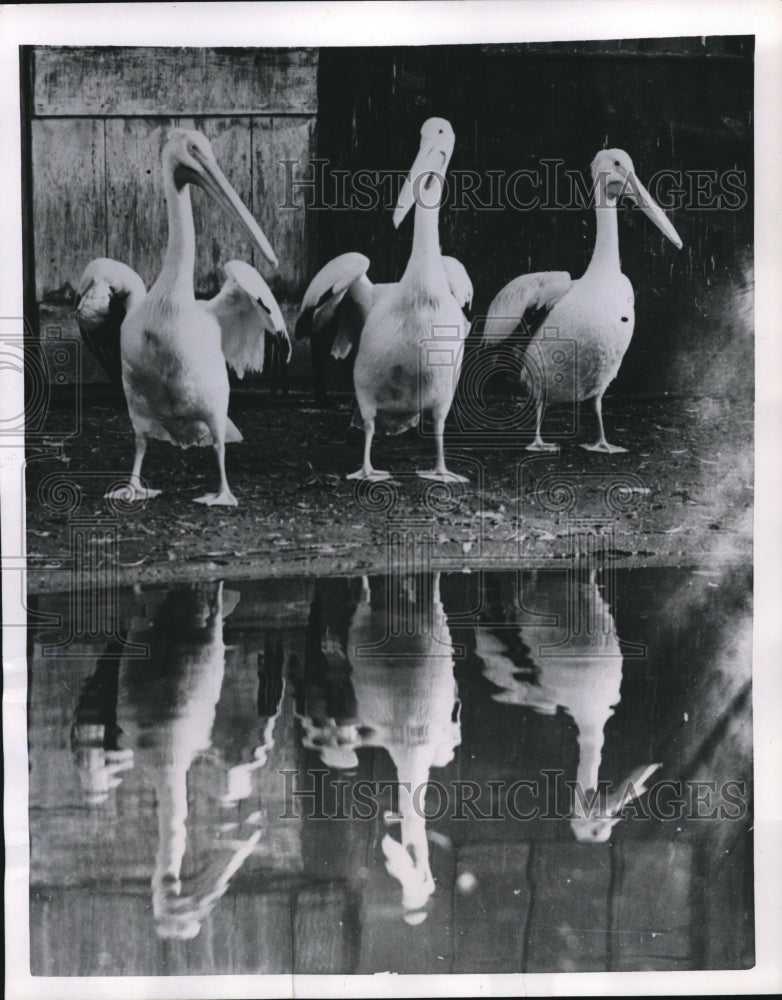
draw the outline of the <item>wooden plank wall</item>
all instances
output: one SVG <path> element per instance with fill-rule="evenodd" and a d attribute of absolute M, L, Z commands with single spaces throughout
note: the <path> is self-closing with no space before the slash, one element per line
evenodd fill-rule
<path fill-rule="evenodd" d="M 72 314 L 75 287 L 85 265 L 96 256 L 112 256 L 134 267 L 148 286 L 159 273 L 166 242 L 166 218 L 158 155 L 165 130 L 174 125 L 199 129 L 208 136 L 221 167 L 267 235 L 281 263 L 277 272 L 256 260 L 244 236 L 199 189 L 193 198 L 197 237 L 196 294 L 212 296 L 223 282 L 222 265 L 236 256 L 258 265 L 287 313 L 297 306 L 311 273 L 312 228 L 305 208 L 277 210 L 285 199 L 285 159 L 304 162 L 313 156 L 317 107 L 318 51 L 301 49 L 253 49 L 93 48 L 35 47 L 26 61 L 31 125 L 32 230 L 35 301 L 43 306 L 41 323 L 61 322 L 69 335 L 77 336 Z"/>
<path fill-rule="evenodd" d="M 590 160 L 606 143 L 627 149 L 643 181 L 666 168 L 690 177 L 701 170 L 744 172 L 746 201 L 738 208 L 679 207 L 671 215 L 686 245 L 678 253 L 640 213 L 623 210 L 620 233 L 623 266 L 636 290 L 636 332 L 612 393 L 698 392 L 752 398 L 753 129 L 753 38 L 738 36 L 483 46 L 474 45 L 295 50 L 267 49 L 33 48 L 25 64 L 31 125 L 35 302 L 42 304 L 41 328 L 55 320 L 76 331 L 69 310 L 73 286 L 87 261 L 99 254 L 116 255 L 138 269 L 147 283 L 157 274 L 165 239 L 165 217 L 157 162 L 161 133 L 171 124 L 194 125 L 207 133 L 229 178 L 266 230 L 282 264 L 275 274 L 261 268 L 291 319 L 314 270 L 336 254 L 354 249 L 370 256 L 373 280 L 397 280 L 410 252 L 411 222 L 394 231 L 386 205 L 363 211 L 305 209 L 311 192 L 299 187 L 283 210 L 284 160 L 299 160 L 295 180 L 312 179 L 311 155 L 326 159 L 324 199 L 334 198 L 335 171 L 408 170 L 416 150 L 421 122 L 432 113 L 450 118 L 458 138 L 450 172 L 468 170 L 485 179 L 490 171 L 537 170 L 546 157 L 586 176 Z M 475 286 L 474 311 L 479 317 L 503 283 L 528 270 L 565 269 L 581 274 L 593 246 L 594 221 L 590 210 L 515 209 L 505 201 L 500 211 L 445 207 L 441 216 L 441 244 L 465 263 Z M 223 261 L 249 252 L 239 232 L 197 190 L 194 199 L 198 232 L 197 291 L 208 296 L 219 286 Z M 350 363 L 328 362 L 331 386 L 351 389 Z M 308 352 L 297 345 L 293 371 L 309 374 Z M 96 376 L 88 357 L 85 382 Z M 488 182 L 476 195 L 484 203 L 488 195 Z"/>

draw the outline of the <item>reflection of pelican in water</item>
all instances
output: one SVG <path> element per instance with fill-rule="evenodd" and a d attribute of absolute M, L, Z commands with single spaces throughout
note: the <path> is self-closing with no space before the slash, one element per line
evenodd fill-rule
<path fill-rule="evenodd" d="M 274 731 L 282 706 L 286 685 L 284 675 L 284 652 L 279 640 L 275 642 L 267 638 L 265 650 L 257 654 L 258 674 L 258 690 L 254 718 L 246 718 L 243 712 L 237 714 L 237 706 L 233 707 L 230 727 L 227 735 L 223 726 L 220 754 L 229 763 L 226 790 L 220 800 L 223 806 L 228 807 L 250 797 L 253 787 L 253 775 L 265 766 L 275 745 Z"/>
<path fill-rule="evenodd" d="M 182 895 L 181 870 L 187 842 L 187 773 L 196 756 L 210 748 L 216 707 L 223 682 L 225 659 L 222 622 L 238 604 L 238 595 L 219 584 L 173 589 L 164 595 L 151 621 L 135 618 L 128 638 L 147 645 L 150 653 L 146 659 L 125 659 L 120 665 L 115 691 L 119 729 L 133 748 L 136 768 L 142 768 L 155 790 L 157 805 L 158 846 L 152 878 L 153 908 L 159 936 L 186 939 L 197 936 L 203 921 L 227 888 L 229 879 L 249 855 L 261 833 L 255 828 L 247 840 L 230 843 L 232 854 L 226 861 L 224 854 L 195 878 L 187 895 Z"/>
<path fill-rule="evenodd" d="M 417 923 L 426 916 L 420 912 L 434 890 L 426 828 L 424 793 L 431 768 L 448 765 L 461 738 L 452 643 L 440 597 L 438 574 L 424 574 L 414 577 L 392 576 L 362 580 L 359 599 L 348 625 L 345 645 L 332 628 L 320 632 L 320 646 L 332 671 L 342 663 L 343 687 L 351 667 L 352 698 L 347 697 L 342 715 L 326 715 L 322 707 L 320 717 L 305 719 L 306 743 L 318 750 L 324 763 L 334 768 L 353 768 L 358 764 L 355 749 L 362 746 L 385 747 L 397 770 L 401 843 L 386 833 L 382 843 L 388 872 L 401 883 L 408 922 Z"/>
<path fill-rule="evenodd" d="M 120 635 L 108 643 L 102 657 L 98 658 L 95 671 L 83 684 L 71 732 L 71 747 L 75 755 L 79 780 L 86 805 L 93 807 L 102 806 L 108 799 L 111 791 L 120 785 L 122 772 L 133 767 L 133 750 L 119 747 L 120 728 L 117 723 L 118 663 L 124 646 L 124 636 Z"/>
<path fill-rule="evenodd" d="M 577 727 L 579 754 L 571 828 L 579 841 L 606 842 L 610 837 L 612 828 L 619 820 L 618 814 L 631 796 L 643 794 L 645 781 L 660 765 L 652 765 L 636 770 L 610 794 L 590 810 L 589 800 L 597 789 L 604 739 L 604 728 L 620 699 L 623 659 L 610 608 L 601 595 L 593 570 L 587 582 L 578 582 L 557 572 L 534 573 L 524 592 L 503 601 L 506 618 L 519 622 L 519 635 L 528 651 L 529 661 L 513 652 L 508 642 L 486 628 L 476 628 L 476 652 L 483 663 L 485 676 L 500 689 L 493 697 L 496 701 L 528 707 L 544 715 L 554 715 L 561 706 Z M 544 615 L 543 624 L 523 623 L 522 605 L 534 608 L 534 614 Z"/>

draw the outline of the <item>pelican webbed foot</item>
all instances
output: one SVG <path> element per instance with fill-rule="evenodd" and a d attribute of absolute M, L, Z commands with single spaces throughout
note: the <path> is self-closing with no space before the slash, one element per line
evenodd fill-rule
<path fill-rule="evenodd" d="M 432 470 L 417 470 L 416 474 L 419 478 L 447 483 L 469 483 L 468 478 L 452 472 L 446 469 L 439 470 L 435 469 Z"/>
<path fill-rule="evenodd" d="M 345 479 L 350 480 L 377 481 L 382 481 L 391 479 L 391 475 L 388 471 L 378 470 L 371 468 L 365 468 L 363 467 L 356 472 L 347 475 Z"/>
<path fill-rule="evenodd" d="M 581 447 L 589 451 L 611 454 L 616 453 L 626 453 L 628 449 L 623 447 L 610 444 L 603 438 L 592 444 L 581 443 Z"/>
<path fill-rule="evenodd" d="M 535 440 L 526 446 L 525 450 L 537 452 L 555 452 L 559 450 L 559 445 L 551 442 L 545 442 L 539 436 Z"/>
<path fill-rule="evenodd" d="M 234 507 L 238 506 L 238 502 L 236 498 L 229 489 L 224 489 L 217 493 L 210 493 L 198 498 L 194 498 L 194 502 L 209 506 L 227 506 Z"/>
<path fill-rule="evenodd" d="M 104 499 L 112 499 L 126 502 L 145 501 L 157 497 L 162 491 L 142 487 L 133 483 L 129 483 L 111 490 L 104 495 Z"/>

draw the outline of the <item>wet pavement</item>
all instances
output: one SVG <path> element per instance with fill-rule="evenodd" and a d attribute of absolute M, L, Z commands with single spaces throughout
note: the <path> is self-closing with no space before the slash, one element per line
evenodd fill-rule
<path fill-rule="evenodd" d="M 489 404 L 474 413 L 455 405 L 448 423 L 446 446 L 450 468 L 468 477 L 467 485 L 430 483 L 414 473 L 432 465 L 433 442 L 425 429 L 375 440 L 374 464 L 395 474 L 392 484 L 357 484 L 344 478 L 361 464 L 362 432 L 350 427 L 351 403 L 335 398 L 330 406 L 315 407 L 307 394 L 233 393 L 231 413 L 246 440 L 228 448 L 227 466 L 239 508 L 205 508 L 191 501 L 213 487 L 216 471 L 210 449 L 183 450 L 152 441 L 144 468 L 144 479 L 163 494 L 147 503 L 109 505 L 102 494 L 127 475 L 132 457 L 132 437 L 125 407 L 93 400 L 50 408 L 41 427 L 27 437 L 28 588 L 32 591 L 69 588 L 74 565 L 74 523 L 110 532 L 112 551 L 93 571 L 115 562 L 118 579 L 125 583 L 202 579 L 384 571 L 388 539 L 403 521 L 429 541 L 432 568 L 543 566 L 572 554 L 572 523 L 583 519 L 602 524 L 612 537 L 604 548 L 621 565 L 699 565 L 751 560 L 753 487 L 752 400 L 702 397 L 634 401 L 606 399 L 604 409 L 608 438 L 629 448 L 627 454 L 597 454 L 578 448 L 578 441 L 591 440 L 593 430 L 588 413 L 556 411 L 546 418 L 546 436 L 562 445 L 558 454 L 527 453 L 529 414 L 514 400 Z"/>
<path fill-rule="evenodd" d="M 752 962 L 751 572 L 748 565 L 618 569 L 591 543 L 561 568 L 436 572 L 399 559 L 389 574 L 235 579 L 218 571 L 203 581 L 57 591 L 30 595 L 29 712 L 32 972 L 37 975 L 163 975 L 213 973 L 531 972 L 747 968 Z M 399 555 L 411 554 L 408 521 Z"/>

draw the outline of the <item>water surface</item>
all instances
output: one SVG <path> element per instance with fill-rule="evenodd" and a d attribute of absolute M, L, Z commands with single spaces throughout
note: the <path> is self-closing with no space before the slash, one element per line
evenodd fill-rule
<path fill-rule="evenodd" d="M 751 804 L 751 582 L 749 570 L 603 569 L 581 575 L 559 570 L 242 581 L 90 592 L 82 602 L 62 593 L 31 597 L 33 621 L 62 623 L 30 631 L 31 970 L 38 975 L 168 975 L 222 973 L 461 973 L 745 968 L 753 959 Z"/>

